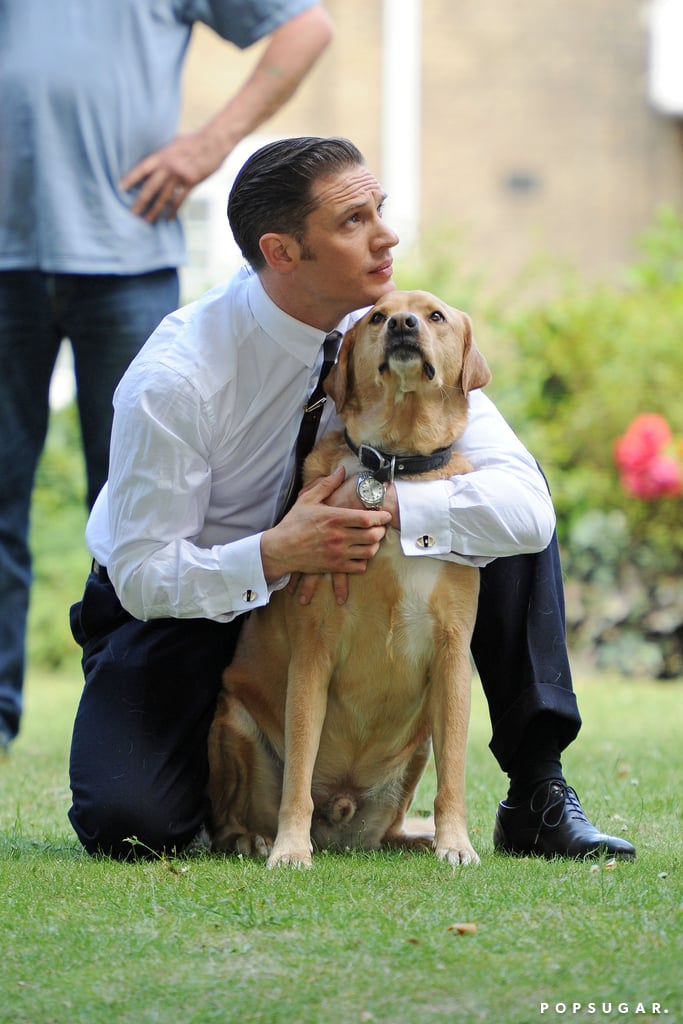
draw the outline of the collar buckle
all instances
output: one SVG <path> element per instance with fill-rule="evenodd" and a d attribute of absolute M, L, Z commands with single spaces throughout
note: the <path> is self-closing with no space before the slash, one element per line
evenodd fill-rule
<path fill-rule="evenodd" d="M 393 483 L 395 471 L 396 456 L 387 456 L 377 449 L 363 441 L 358 448 L 358 456 L 362 464 L 371 471 L 374 478 L 383 483 Z"/>

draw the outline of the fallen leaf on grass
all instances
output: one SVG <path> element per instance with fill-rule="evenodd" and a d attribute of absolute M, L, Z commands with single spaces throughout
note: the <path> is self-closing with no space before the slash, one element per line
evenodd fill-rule
<path fill-rule="evenodd" d="M 603 864 L 592 864 L 589 869 L 589 873 L 594 874 L 598 874 L 601 870 L 606 871 L 612 871 L 617 869 L 618 865 L 617 860 L 613 858 Z"/>
<path fill-rule="evenodd" d="M 477 924 L 469 922 L 471 923 L 458 923 L 450 925 L 447 929 L 448 932 L 456 931 L 459 935 L 472 934 L 476 933 L 477 929 Z"/>

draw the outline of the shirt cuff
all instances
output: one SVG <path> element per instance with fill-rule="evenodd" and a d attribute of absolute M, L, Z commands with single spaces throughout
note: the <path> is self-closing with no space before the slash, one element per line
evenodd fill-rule
<path fill-rule="evenodd" d="M 283 588 L 289 579 L 288 575 L 280 578 L 270 585 L 266 580 L 263 571 L 260 546 L 261 532 L 230 543 L 219 550 L 219 561 L 224 577 L 228 594 L 229 607 L 238 615 L 268 603 L 271 594 L 275 591 Z"/>
<path fill-rule="evenodd" d="M 402 481 L 394 480 L 399 505 L 401 526 L 400 533 L 402 551 L 408 557 L 416 555 L 451 555 L 451 534 L 449 493 L 446 481 L 434 480 L 422 483 L 414 481 Z"/>

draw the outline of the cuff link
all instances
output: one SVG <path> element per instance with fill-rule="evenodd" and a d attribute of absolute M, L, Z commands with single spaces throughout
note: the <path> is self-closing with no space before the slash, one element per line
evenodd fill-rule
<path fill-rule="evenodd" d="M 248 589 L 243 592 L 242 596 L 242 600 L 246 603 L 250 603 L 254 602 L 257 598 L 257 592 L 251 589 Z"/>
<path fill-rule="evenodd" d="M 416 542 L 417 546 L 423 549 L 429 549 L 435 545 L 435 538 L 430 535 L 423 535 L 418 538 Z"/>

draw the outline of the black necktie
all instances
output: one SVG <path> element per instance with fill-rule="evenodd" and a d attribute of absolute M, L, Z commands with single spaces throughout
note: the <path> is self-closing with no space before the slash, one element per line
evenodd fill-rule
<path fill-rule="evenodd" d="M 335 361 L 341 336 L 340 331 L 334 331 L 326 336 L 323 349 L 323 362 L 317 384 L 305 407 L 296 443 L 296 461 L 294 474 L 282 515 L 284 516 L 291 508 L 301 487 L 302 482 L 303 464 L 306 457 L 313 448 L 326 397 L 323 384 Z"/>

